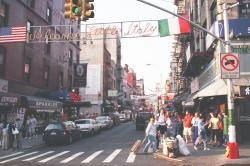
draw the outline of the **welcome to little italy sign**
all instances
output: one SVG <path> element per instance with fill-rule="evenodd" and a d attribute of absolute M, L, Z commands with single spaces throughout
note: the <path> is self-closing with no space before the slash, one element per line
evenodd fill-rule
<path fill-rule="evenodd" d="M 51 42 L 74 41 L 79 41 L 91 39 L 99 39 L 104 37 L 109 38 L 116 38 L 118 34 L 122 38 L 146 37 L 152 37 L 159 36 L 158 25 L 158 21 L 131 21 L 127 22 L 116 23 L 98 24 L 81 24 L 81 32 L 72 32 L 71 30 L 75 25 L 64 25 L 42 26 L 32 26 L 32 33 L 27 33 L 27 42 Z"/>

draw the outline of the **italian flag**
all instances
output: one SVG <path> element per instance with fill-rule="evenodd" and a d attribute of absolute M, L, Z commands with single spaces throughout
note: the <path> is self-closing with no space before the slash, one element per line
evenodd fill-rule
<path fill-rule="evenodd" d="M 160 35 L 160 37 L 163 37 L 176 34 L 186 33 L 190 33 L 191 31 L 190 23 L 180 18 L 176 17 L 173 17 L 175 18 L 159 20 L 158 22 L 158 26 Z M 187 15 L 182 17 L 188 19 L 189 17 Z"/>

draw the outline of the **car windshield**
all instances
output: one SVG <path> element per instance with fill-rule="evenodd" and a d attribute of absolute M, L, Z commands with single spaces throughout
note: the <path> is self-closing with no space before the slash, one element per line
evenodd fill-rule
<path fill-rule="evenodd" d="M 78 120 L 74 122 L 76 123 L 74 124 L 90 124 L 90 120 Z"/>
<path fill-rule="evenodd" d="M 96 120 L 99 121 L 106 120 L 108 118 L 104 116 L 102 117 L 97 117 Z"/>
<path fill-rule="evenodd" d="M 63 128 L 62 124 L 58 123 L 54 123 L 56 124 L 49 124 L 46 128 L 45 130 L 49 130 L 56 129 L 62 130 Z"/>

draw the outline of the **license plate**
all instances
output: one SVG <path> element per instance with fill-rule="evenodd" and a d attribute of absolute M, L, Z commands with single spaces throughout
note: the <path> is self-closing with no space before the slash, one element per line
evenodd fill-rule
<path fill-rule="evenodd" d="M 51 132 L 50 135 L 56 135 L 56 132 Z"/>

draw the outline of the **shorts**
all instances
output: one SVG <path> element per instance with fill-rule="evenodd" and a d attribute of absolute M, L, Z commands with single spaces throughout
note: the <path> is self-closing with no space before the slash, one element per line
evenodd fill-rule
<path fill-rule="evenodd" d="M 165 134 L 166 130 L 166 126 L 164 125 L 159 125 L 158 128 L 161 134 Z"/>
<path fill-rule="evenodd" d="M 184 135 L 192 136 L 192 132 L 191 128 L 188 128 L 184 127 L 183 134 Z"/>

